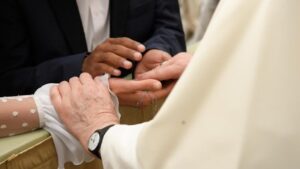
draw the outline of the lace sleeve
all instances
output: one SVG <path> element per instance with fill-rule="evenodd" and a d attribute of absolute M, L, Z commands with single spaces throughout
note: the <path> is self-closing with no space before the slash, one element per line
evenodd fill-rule
<path fill-rule="evenodd" d="M 12 136 L 26 132 L 28 132 L 36 129 L 39 128 L 39 116 L 37 110 L 36 105 L 32 96 L 21 96 L 17 97 L 10 97 L 0 98 L 0 137 L 3 137 Z"/>

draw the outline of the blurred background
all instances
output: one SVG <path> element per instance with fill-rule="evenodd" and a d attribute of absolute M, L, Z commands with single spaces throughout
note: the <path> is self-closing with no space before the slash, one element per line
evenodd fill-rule
<path fill-rule="evenodd" d="M 181 11 L 183 25 L 186 37 L 187 45 L 192 44 L 201 40 L 202 39 L 204 34 L 217 6 L 219 2 L 219 0 L 179 0 Z"/>

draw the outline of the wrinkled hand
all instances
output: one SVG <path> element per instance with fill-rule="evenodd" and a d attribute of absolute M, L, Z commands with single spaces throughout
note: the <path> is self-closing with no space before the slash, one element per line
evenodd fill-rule
<path fill-rule="evenodd" d="M 84 59 L 82 67 L 82 71 L 89 73 L 94 77 L 107 73 L 116 76 L 120 76 L 121 74 L 120 68 L 130 69 L 133 65 L 131 61 L 139 61 L 143 58 L 141 53 L 145 51 L 145 46 L 140 43 L 128 38 L 110 38 L 98 46 L 96 48 L 93 52 Z"/>
<path fill-rule="evenodd" d="M 164 81 L 175 80 L 179 79 L 181 75 L 184 71 L 188 64 L 192 56 L 190 54 L 186 53 L 180 53 L 175 56 L 167 61 L 164 62 L 159 66 L 149 71 L 142 74 L 137 75 L 136 77 L 138 80 L 151 79 L 155 79 L 160 81 Z"/>
<path fill-rule="evenodd" d="M 136 68 L 135 71 L 135 76 L 137 76 L 144 73 L 149 71 L 160 65 L 162 63 L 172 58 L 171 55 L 163 51 L 154 49 L 152 50 L 150 50 L 144 55 L 142 60 L 138 63 Z"/>
<path fill-rule="evenodd" d="M 89 138 L 95 130 L 103 128 L 109 125 L 119 123 L 119 120 L 115 111 L 114 106 L 109 93 L 108 89 L 97 79 L 94 80 L 88 73 L 82 73 L 79 78 L 75 77 L 71 78 L 68 83 L 65 81 L 56 86 L 51 89 L 51 100 L 60 118 L 63 122 L 68 130 L 79 140 L 83 147 L 87 150 L 87 144 Z"/>

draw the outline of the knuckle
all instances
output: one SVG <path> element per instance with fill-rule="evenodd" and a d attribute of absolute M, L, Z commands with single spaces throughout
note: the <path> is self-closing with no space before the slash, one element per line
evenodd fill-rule
<path fill-rule="evenodd" d="M 103 61 L 107 61 L 108 59 L 108 54 L 107 53 L 103 53 L 100 58 L 102 58 L 99 60 Z"/>
<path fill-rule="evenodd" d="M 80 79 L 84 79 L 92 77 L 91 76 L 89 73 L 85 72 L 80 75 Z"/>
<path fill-rule="evenodd" d="M 105 47 L 105 43 L 103 43 L 97 46 L 96 47 L 95 49 L 96 51 L 104 49 L 103 48 L 104 45 Z"/>
<path fill-rule="evenodd" d="M 113 38 L 109 38 L 104 42 L 108 43 L 112 43 L 113 42 Z"/>
<path fill-rule="evenodd" d="M 68 80 L 71 81 L 77 81 L 78 79 L 78 77 L 72 77 Z"/>
<path fill-rule="evenodd" d="M 123 37 L 120 39 L 124 41 L 123 42 L 129 41 L 131 40 L 127 37 Z"/>
<path fill-rule="evenodd" d="M 83 77 L 89 76 L 90 75 L 86 72 L 84 72 L 80 75 Z"/>
<path fill-rule="evenodd" d="M 64 80 L 65 81 L 60 82 L 59 85 L 62 86 L 60 85 L 64 85 L 68 84 L 68 82 Z"/>
<path fill-rule="evenodd" d="M 125 37 L 121 37 L 120 39 L 120 43 L 124 44 L 125 43 L 129 41 L 129 38 Z"/>
<path fill-rule="evenodd" d="M 121 49 L 117 46 L 115 45 L 111 46 L 111 48 L 112 52 L 116 53 L 117 52 Z"/>

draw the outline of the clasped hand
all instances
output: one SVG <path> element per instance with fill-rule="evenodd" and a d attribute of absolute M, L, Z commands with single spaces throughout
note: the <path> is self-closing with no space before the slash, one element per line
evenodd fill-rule
<path fill-rule="evenodd" d="M 160 68 L 160 74 L 156 74 L 156 70 L 164 63 L 172 58 L 169 54 L 163 51 L 154 49 L 148 51 L 142 56 L 143 52 L 145 52 L 145 46 L 140 43 L 128 38 L 109 38 L 101 44 L 89 55 L 85 59 L 81 70 L 88 73 L 93 77 L 95 77 L 107 73 L 118 77 L 121 73 L 120 68 L 131 69 L 133 65 L 132 61 L 137 61 L 138 63 L 134 73 L 135 80 L 129 80 L 114 78 L 110 79 L 110 87 L 114 93 L 118 96 L 121 105 L 126 106 L 142 107 L 151 104 L 155 100 L 159 100 L 165 98 L 171 91 L 178 77 L 167 77 L 174 72 L 162 70 Z M 176 64 L 174 69 L 177 69 Z M 174 71 L 181 71 L 179 69 Z"/>
<path fill-rule="evenodd" d="M 93 79 L 91 75 L 87 73 L 82 73 L 79 78 L 75 77 L 70 79 L 69 82 L 64 81 L 51 89 L 51 100 L 60 118 L 69 130 L 81 143 L 87 151 L 87 142 L 92 133 L 96 130 L 112 124 L 118 124 L 119 120 L 116 113 L 108 90 L 97 78 Z M 136 73 L 137 78 L 142 80 L 138 81 L 121 79 L 116 78 L 110 79 L 110 86 L 114 92 L 120 95 L 124 94 L 124 98 L 132 101 L 138 98 L 136 95 L 142 95 L 136 92 L 140 89 L 144 90 L 146 89 L 153 90 L 152 94 L 158 97 L 167 95 L 176 81 L 184 71 L 191 57 L 189 54 L 181 53 L 150 70 L 145 72 Z M 165 90 L 161 85 L 160 81 L 164 81 L 165 80 L 174 80 Z M 129 92 L 133 98 L 125 97 Z"/>
<path fill-rule="evenodd" d="M 154 102 L 152 100 L 159 100 L 167 97 L 169 93 L 170 93 L 176 82 L 184 71 L 190 60 L 192 56 L 187 53 L 180 53 L 176 56 L 172 57 L 168 54 L 162 51 L 156 50 L 149 50 L 144 56 L 142 61 L 138 65 L 135 72 L 135 76 L 136 80 L 132 81 L 121 79 L 110 79 L 110 86 L 113 91 L 118 95 L 121 105 L 138 106 L 146 106 Z"/>

